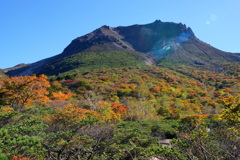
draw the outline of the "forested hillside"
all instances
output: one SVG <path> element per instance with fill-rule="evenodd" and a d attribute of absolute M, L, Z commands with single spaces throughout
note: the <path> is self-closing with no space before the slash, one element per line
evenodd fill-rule
<path fill-rule="evenodd" d="M 167 68 L 159 66 L 141 66 L 97 69 L 93 68 L 87 71 L 74 70 L 55 76 L 23 76 L 0 79 L 0 159 L 28 160 L 39 159 L 59 160 L 76 159 L 123 159 L 167 159 L 171 160 L 186 159 L 239 159 L 240 151 L 239 135 L 240 97 L 240 66 L 233 64 L 224 64 L 222 68 L 218 67 L 215 72 L 211 71 L 199 70 L 193 67 L 184 65 L 171 65 Z"/>

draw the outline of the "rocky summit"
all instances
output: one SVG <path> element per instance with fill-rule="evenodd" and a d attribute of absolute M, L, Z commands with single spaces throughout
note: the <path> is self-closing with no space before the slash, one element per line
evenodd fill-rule
<path fill-rule="evenodd" d="M 213 47 L 208 44 L 203 42 L 196 37 L 191 28 L 181 23 L 165 22 L 158 20 L 150 24 L 113 27 L 106 26 L 106 25 L 99 28 L 90 33 L 75 39 L 63 50 L 63 52 L 55 56 L 18 68 L 11 69 L 6 73 L 11 76 L 15 76 L 37 74 L 57 75 L 57 74 L 74 70 L 85 70 L 103 68 L 150 65 L 167 65 L 185 64 L 200 68 L 210 69 L 220 66 L 225 63 L 240 63 L 240 58 L 239 54 L 235 54 L 222 51 Z"/>

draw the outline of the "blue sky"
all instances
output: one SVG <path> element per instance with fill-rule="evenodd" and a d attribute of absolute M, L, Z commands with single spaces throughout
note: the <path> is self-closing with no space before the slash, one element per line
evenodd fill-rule
<path fill-rule="evenodd" d="M 0 0 L 0 68 L 5 68 L 14 66 L 20 63 L 30 63 L 59 54 L 73 39 L 86 34 L 104 25 L 113 27 L 122 26 L 126 26 L 134 24 L 145 24 L 150 23 L 158 19 L 165 22 L 173 22 L 186 24 L 187 26 L 191 27 L 196 36 L 201 40 L 219 49 L 230 52 L 236 52 L 240 53 L 240 0 L 162 0 L 123 0 L 119 1 L 107 0 L 34 0 Z"/>

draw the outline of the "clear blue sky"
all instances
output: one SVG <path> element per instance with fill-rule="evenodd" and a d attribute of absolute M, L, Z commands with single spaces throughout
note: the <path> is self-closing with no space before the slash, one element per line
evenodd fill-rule
<path fill-rule="evenodd" d="M 147 0 L 123 0 L 119 1 L 109 0 L 0 0 L 0 68 L 4 68 L 11 67 L 20 63 L 31 63 L 61 53 L 66 46 L 75 38 L 86 34 L 104 25 L 115 27 L 120 25 L 125 26 L 135 24 L 145 24 L 150 23 L 158 19 L 165 22 L 181 22 L 192 28 L 193 31 L 199 39 L 219 49 L 230 52 L 236 52 L 240 53 L 240 0 Z"/>

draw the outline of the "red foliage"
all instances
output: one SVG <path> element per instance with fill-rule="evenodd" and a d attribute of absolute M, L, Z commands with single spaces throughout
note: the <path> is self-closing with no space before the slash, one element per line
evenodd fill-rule
<path fill-rule="evenodd" d="M 114 112 L 118 114 L 122 114 L 126 113 L 126 112 L 128 108 L 125 106 L 119 105 L 121 104 L 114 103 L 110 106 L 112 107 Z"/>
<path fill-rule="evenodd" d="M 12 160 L 34 160 L 31 158 L 21 157 L 21 155 L 19 154 L 14 156 L 13 156 Z"/>
<path fill-rule="evenodd" d="M 160 87 L 159 86 L 155 86 L 151 88 L 150 89 L 150 90 L 157 93 L 161 91 Z"/>
<path fill-rule="evenodd" d="M 98 77 L 99 80 L 106 81 L 110 79 L 110 77 L 104 76 L 102 77 Z"/>
<path fill-rule="evenodd" d="M 61 80 L 60 83 L 67 84 L 72 84 L 76 82 L 76 80 L 73 80 L 70 79 L 66 80 Z"/>

